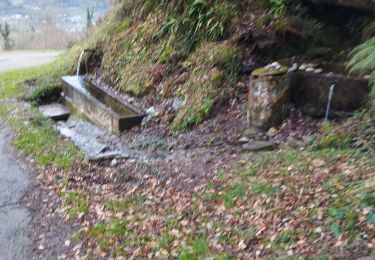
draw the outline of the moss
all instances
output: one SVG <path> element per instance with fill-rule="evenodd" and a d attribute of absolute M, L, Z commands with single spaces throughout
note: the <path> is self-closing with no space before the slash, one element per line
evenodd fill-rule
<path fill-rule="evenodd" d="M 255 70 L 252 72 L 252 76 L 259 77 L 272 76 L 276 76 L 286 74 L 287 70 L 288 72 L 288 67 L 284 66 L 283 66 L 278 70 L 275 69 L 267 70 L 264 68 L 259 68 Z"/>

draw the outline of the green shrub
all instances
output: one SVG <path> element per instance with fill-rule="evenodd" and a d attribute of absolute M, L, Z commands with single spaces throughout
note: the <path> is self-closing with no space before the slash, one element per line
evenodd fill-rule
<path fill-rule="evenodd" d="M 183 49 L 190 51 L 200 42 L 205 41 L 214 41 L 219 39 L 224 36 L 227 27 L 232 24 L 236 23 L 235 14 L 236 16 L 236 9 L 233 4 L 225 1 L 195 0 L 191 1 L 187 1 L 187 4 L 183 5 L 184 8 L 181 15 L 179 16 L 174 15 L 167 17 L 159 33 L 162 35 L 169 32 L 175 34 Z"/>
<path fill-rule="evenodd" d="M 44 104 L 58 100 L 60 98 L 62 90 L 62 86 L 54 83 L 49 83 L 41 85 L 34 90 L 29 98 L 29 100 L 32 104 L 32 105 L 36 106 Z"/>

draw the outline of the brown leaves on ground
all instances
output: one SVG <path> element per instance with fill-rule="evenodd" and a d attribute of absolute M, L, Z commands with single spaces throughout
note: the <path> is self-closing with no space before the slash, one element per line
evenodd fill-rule
<path fill-rule="evenodd" d="M 206 168 L 200 168 L 199 174 L 187 174 L 184 170 L 193 168 L 185 166 L 192 164 L 193 155 L 183 159 L 141 162 L 133 160 L 124 160 L 117 169 L 110 168 L 110 162 L 76 168 L 74 172 L 64 173 L 64 180 L 57 185 L 57 190 L 81 191 L 87 195 L 88 211 L 82 217 L 75 220 L 81 227 L 80 238 L 74 246 L 80 256 L 151 258 L 179 257 L 183 259 L 232 257 L 249 259 L 257 257 L 318 256 L 358 257 L 371 255 L 374 248 L 374 163 L 372 157 L 366 154 L 340 154 L 333 152 L 301 152 L 287 151 L 232 157 L 229 151 L 214 159 L 208 160 Z"/>

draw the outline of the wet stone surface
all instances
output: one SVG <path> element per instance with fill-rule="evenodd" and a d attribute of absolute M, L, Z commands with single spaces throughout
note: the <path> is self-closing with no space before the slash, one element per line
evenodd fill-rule
<path fill-rule="evenodd" d="M 39 107 L 39 111 L 46 117 L 56 121 L 61 120 L 63 120 L 67 119 L 70 115 L 70 113 L 67 108 L 66 108 L 62 105 L 58 103 L 53 103 L 55 104 L 51 104 L 42 106 Z"/>

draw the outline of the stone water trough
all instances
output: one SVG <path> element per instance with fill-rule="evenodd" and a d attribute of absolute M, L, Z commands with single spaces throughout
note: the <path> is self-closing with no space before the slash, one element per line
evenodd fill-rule
<path fill-rule="evenodd" d="M 353 76 L 346 73 L 345 66 L 331 65 L 324 67 L 323 65 L 321 73 L 316 73 L 303 70 L 298 70 L 297 72 L 290 74 L 290 87 L 291 99 L 304 113 L 312 116 L 321 117 L 325 115 L 330 88 L 334 84 L 334 92 L 332 98 L 331 111 L 330 116 L 342 116 L 349 115 L 354 111 L 359 109 L 365 106 L 369 100 L 370 96 L 371 88 L 369 84 L 369 80 L 362 77 Z"/>
<path fill-rule="evenodd" d="M 74 109 L 79 114 L 85 117 L 93 123 L 104 127 L 113 133 L 118 133 L 130 129 L 135 126 L 140 124 L 145 116 L 140 110 L 129 104 L 124 103 L 100 88 L 80 77 L 74 76 L 66 76 L 61 78 L 64 84 L 63 96 L 67 106 Z"/>
<path fill-rule="evenodd" d="M 276 127 L 282 123 L 287 116 L 287 106 L 290 101 L 299 107 L 305 114 L 318 117 L 324 117 L 326 121 L 329 117 L 342 116 L 349 116 L 355 111 L 365 106 L 369 101 L 371 89 L 368 78 L 350 75 L 345 72 L 345 67 L 336 65 L 326 64 L 321 64 L 320 68 L 313 68 L 318 65 L 311 64 L 298 66 L 295 62 L 292 67 L 285 67 L 277 62 L 262 67 L 252 72 L 249 87 L 248 110 L 248 120 L 250 129 L 264 132 L 272 127 Z"/>

